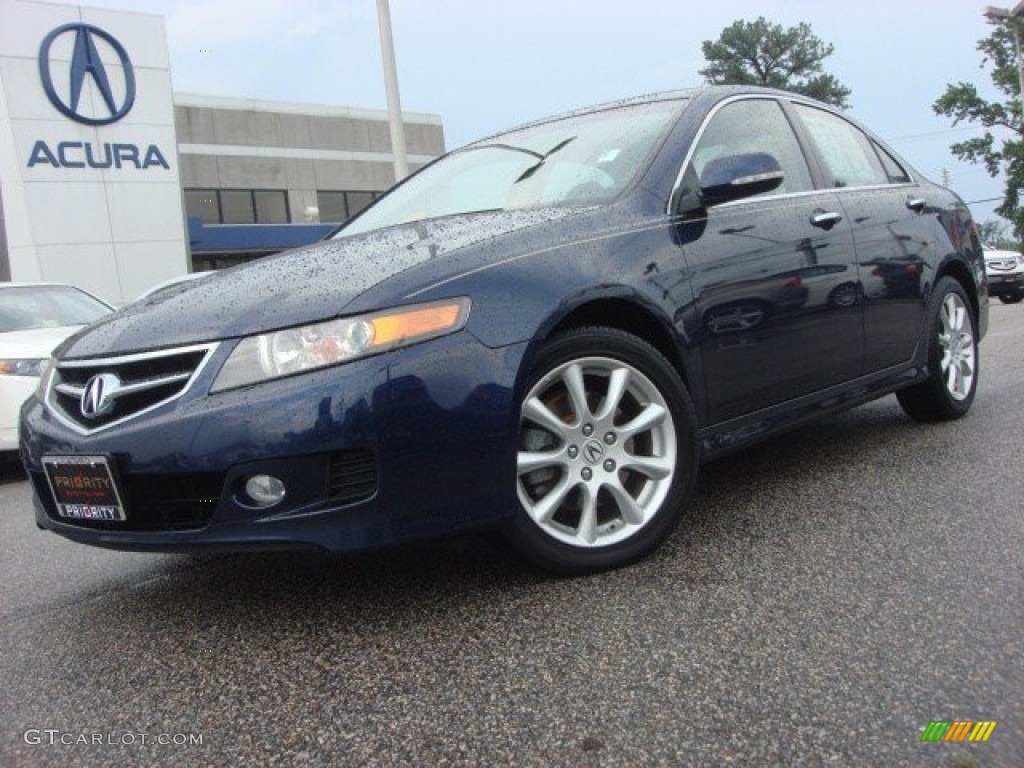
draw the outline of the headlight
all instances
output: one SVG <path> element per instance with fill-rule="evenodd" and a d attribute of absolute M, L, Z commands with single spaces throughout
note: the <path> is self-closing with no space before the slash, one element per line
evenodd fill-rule
<path fill-rule="evenodd" d="M 406 307 L 277 331 L 246 338 L 239 343 L 225 362 L 211 387 L 211 392 L 218 392 L 281 377 L 341 364 L 462 330 L 468 319 L 471 303 L 467 297 Z"/>
<path fill-rule="evenodd" d="M 36 392 L 37 397 L 41 400 L 45 398 L 45 395 L 56 372 L 56 360 L 52 357 L 41 362 L 41 366 L 40 377 Z"/>
<path fill-rule="evenodd" d="M 44 363 L 46 363 L 46 359 L 0 359 L 0 374 L 19 376 L 28 376 L 37 377 L 42 374 Z"/>

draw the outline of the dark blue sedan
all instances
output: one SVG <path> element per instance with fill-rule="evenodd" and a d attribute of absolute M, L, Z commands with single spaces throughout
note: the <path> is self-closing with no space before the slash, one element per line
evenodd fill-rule
<path fill-rule="evenodd" d="M 22 415 L 21 453 L 36 493 L 38 525 L 80 542 L 112 548 L 150 551 L 295 547 L 355 550 L 472 528 L 497 527 L 522 554 L 549 569 L 573 573 L 620 566 L 653 551 L 685 517 L 700 463 L 781 430 L 895 392 L 908 415 L 923 421 L 953 420 L 969 411 L 978 383 L 978 344 L 987 326 L 988 306 L 982 252 L 969 211 L 955 194 L 924 179 L 879 139 L 841 113 L 797 95 L 757 89 L 712 88 L 636 99 L 534 123 L 450 153 L 402 183 L 325 242 L 218 273 L 131 305 L 63 343 Z"/>

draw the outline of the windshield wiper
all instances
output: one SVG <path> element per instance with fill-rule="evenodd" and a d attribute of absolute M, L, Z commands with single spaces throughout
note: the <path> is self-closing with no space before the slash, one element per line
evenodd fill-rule
<path fill-rule="evenodd" d="M 465 151 L 473 151 L 487 149 L 499 149 L 527 154 L 538 159 L 537 163 L 529 167 L 513 183 L 518 183 L 532 177 L 544 164 L 549 157 L 556 153 L 578 138 L 574 136 L 564 140 L 556 145 L 546 153 L 542 153 L 522 147 L 500 143 L 495 143 L 469 147 Z"/>
<path fill-rule="evenodd" d="M 577 138 L 573 136 L 561 142 L 544 154 L 532 153 L 539 158 L 539 162 L 527 169 L 513 182 L 517 184 L 533 176 L 544 164 L 548 158 L 562 149 Z"/>

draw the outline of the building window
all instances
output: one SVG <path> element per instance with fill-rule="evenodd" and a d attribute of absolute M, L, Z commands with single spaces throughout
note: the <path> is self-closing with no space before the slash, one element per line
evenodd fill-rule
<path fill-rule="evenodd" d="M 222 223 L 229 224 L 251 224 L 256 223 L 256 217 L 252 191 L 246 190 L 219 190 L 221 206 Z"/>
<path fill-rule="evenodd" d="M 253 195 L 257 222 L 275 224 L 290 223 L 286 192 L 275 190 L 254 190 Z"/>
<path fill-rule="evenodd" d="M 198 189 L 192 188 L 184 191 L 187 216 L 199 218 L 204 224 L 281 224 L 290 222 L 287 193 L 283 190 L 232 190 Z"/>
<path fill-rule="evenodd" d="M 361 191 L 318 191 L 317 198 L 320 223 L 343 223 L 361 211 L 381 194 L 377 192 Z"/>
<path fill-rule="evenodd" d="M 184 196 L 187 215 L 201 220 L 203 224 L 217 224 L 221 222 L 220 215 L 220 210 L 217 190 L 211 189 L 184 189 Z"/>

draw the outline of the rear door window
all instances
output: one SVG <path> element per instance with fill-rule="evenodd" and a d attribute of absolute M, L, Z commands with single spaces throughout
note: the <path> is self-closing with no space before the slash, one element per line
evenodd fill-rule
<path fill-rule="evenodd" d="M 793 104 L 794 108 L 817 149 L 825 168 L 827 185 L 836 188 L 843 188 L 881 185 L 889 183 L 889 178 L 868 137 L 854 125 L 829 112 L 802 104 Z"/>

